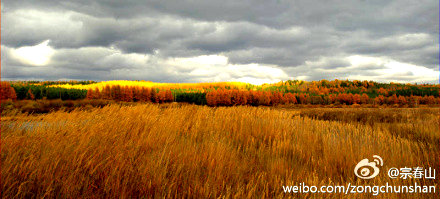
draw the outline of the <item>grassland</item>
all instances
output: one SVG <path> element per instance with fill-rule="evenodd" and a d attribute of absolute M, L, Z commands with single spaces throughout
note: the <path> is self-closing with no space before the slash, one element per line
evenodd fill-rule
<path fill-rule="evenodd" d="M 1 118 L 1 182 L 2 198 L 215 198 L 282 198 L 289 197 L 370 198 L 373 194 L 285 194 L 282 185 L 298 185 L 302 182 L 311 185 L 381 185 L 413 185 L 414 181 L 421 185 L 438 185 L 439 180 L 409 179 L 390 179 L 385 172 L 391 167 L 432 167 L 439 170 L 439 108 L 401 108 L 397 109 L 359 108 L 329 108 L 301 109 L 266 107 L 213 107 L 177 104 L 147 104 L 124 105 L 112 104 L 101 108 L 77 109 L 67 112 L 63 110 L 40 115 L 19 114 Z M 361 180 L 354 175 L 353 169 L 359 161 L 379 154 L 384 159 L 384 166 L 379 176 L 370 180 Z M 439 197 L 435 194 L 382 194 L 379 198 Z"/>

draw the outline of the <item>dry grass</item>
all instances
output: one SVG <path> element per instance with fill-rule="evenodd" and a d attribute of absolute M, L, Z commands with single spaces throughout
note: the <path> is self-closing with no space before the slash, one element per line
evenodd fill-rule
<path fill-rule="evenodd" d="M 67 112 L 60 111 L 38 116 L 20 116 L 28 119 L 2 121 L 1 136 L 1 181 L 2 198 L 80 198 L 137 198 L 141 197 L 152 198 L 176 197 L 201 198 L 272 198 L 295 197 L 331 197 L 370 198 L 371 194 L 348 195 L 334 194 L 284 194 L 282 185 L 297 185 L 301 182 L 311 185 L 344 185 L 349 182 L 358 185 L 411 184 L 436 185 L 438 190 L 438 180 L 391 180 L 384 171 L 391 167 L 434 167 L 439 172 L 439 132 L 438 109 L 316 109 L 317 113 L 306 112 L 312 110 L 289 110 L 260 107 L 227 107 L 213 108 L 200 106 L 176 105 L 161 106 L 152 104 L 121 106 L 113 104 L 105 107 Z M 379 176 L 371 180 L 359 180 L 353 173 L 353 168 L 361 159 L 371 158 L 375 153 L 384 159 L 385 164 Z M 318 112 L 337 112 L 341 114 L 366 114 L 367 122 L 345 119 L 326 118 L 319 116 Z M 395 194 L 381 195 L 387 198 L 416 197 L 435 197 L 439 195 Z M 377 122 L 377 118 L 391 117 L 397 113 L 396 120 Z"/>

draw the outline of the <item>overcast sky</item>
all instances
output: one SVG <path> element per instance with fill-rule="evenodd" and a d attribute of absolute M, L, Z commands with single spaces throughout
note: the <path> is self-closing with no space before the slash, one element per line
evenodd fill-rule
<path fill-rule="evenodd" d="M 439 73 L 439 6 L 437 0 L 329 0 L 325 1 L 309 0 L 224 0 L 220 1 L 206 0 L 128 0 L 124 1 L 110 0 L 80 0 L 70 1 L 48 0 L 2 0 L 1 5 L 1 80 L 114 80 L 118 79 L 147 80 L 158 82 L 190 82 L 243 81 L 257 84 L 292 79 L 310 80 L 339 79 L 429 83 L 438 83 Z"/>

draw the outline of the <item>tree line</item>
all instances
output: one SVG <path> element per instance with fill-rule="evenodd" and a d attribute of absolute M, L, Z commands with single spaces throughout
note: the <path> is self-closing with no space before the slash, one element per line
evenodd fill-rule
<path fill-rule="evenodd" d="M 49 87 L 41 85 L 27 84 L 11 84 L 7 82 L 2 81 L 1 84 L 0 95 L 1 100 L 5 100 L 9 99 L 14 100 L 23 100 L 28 99 L 26 100 L 45 99 L 54 99 L 71 100 L 84 99 L 86 95 L 87 91 L 79 89 L 69 89 L 54 87 Z"/>
<path fill-rule="evenodd" d="M 433 96 L 426 95 L 422 97 L 413 95 L 409 96 L 398 96 L 394 94 L 388 97 L 381 95 L 371 99 L 366 93 L 360 94 L 344 93 L 340 93 L 325 95 L 313 95 L 306 93 L 284 93 L 277 91 L 254 91 L 252 90 L 248 91 L 232 90 L 218 89 L 208 92 L 206 95 L 207 104 L 211 106 L 222 106 L 245 105 L 252 105 L 254 106 L 263 105 L 267 106 L 283 104 L 314 104 L 319 105 L 342 104 L 350 105 L 357 104 L 371 104 L 382 105 L 386 104 L 391 105 L 396 104 L 403 105 L 408 104 L 412 105 L 425 104 L 440 104 L 440 98 L 436 98 Z"/>
<path fill-rule="evenodd" d="M 87 92 L 88 91 L 80 89 L 69 89 L 56 87 L 52 87 L 43 85 L 35 84 L 26 84 L 20 83 L 10 84 L 9 82 L 3 83 L 2 81 L 2 88 L 7 90 L 12 88 L 16 95 L 15 99 L 20 100 L 29 99 L 27 100 L 42 99 L 52 99 L 71 100 L 85 99 Z"/>
<path fill-rule="evenodd" d="M 325 80 L 309 82 L 294 80 L 259 86 L 249 85 L 241 87 L 230 86 L 226 84 L 216 84 L 212 87 L 207 83 L 202 83 L 203 89 L 196 87 L 190 89 L 186 88 L 158 87 L 127 86 L 102 84 L 104 86 L 87 89 L 79 89 L 55 87 L 51 84 L 55 82 L 34 83 L 24 82 L 1 82 L 0 97 L 3 100 L 10 99 L 14 100 L 57 99 L 66 100 L 89 99 L 99 99 L 130 102 L 153 102 L 157 103 L 172 102 L 184 102 L 202 105 L 217 106 L 249 105 L 256 106 L 260 105 L 269 106 L 281 104 L 344 104 L 348 105 L 357 104 L 374 104 L 378 105 L 407 104 L 413 105 L 424 104 L 439 104 L 438 92 L 439 88 L 438 85 L 433 85 L 395 84 L 394 83 L 386 84 L 378 83 L 370 81 L 341 81 L 337 80 L 329 81 Z M 92 84 L 92 81 L 82 81 L 73 83 L 84 85 Z"/>
<path fill-rule="evenodd" d="M 174 97 L 171 90 L 158 90 L 154 88 L 127 86 L 114 85 L 112 86 L 107 85 L 101 90 L 97 89 L 88 89 L 86 97 L 88 99 L 103 99 L 121 101 L 130 102 L 134 101 L 135 102 L 158 102 L 156 103 L 172 102 L 174 101 Z"/>

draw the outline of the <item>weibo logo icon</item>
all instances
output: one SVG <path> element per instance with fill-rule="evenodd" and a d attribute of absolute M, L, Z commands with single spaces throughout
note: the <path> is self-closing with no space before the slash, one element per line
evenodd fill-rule
<path fill-rule="evenodd" d="M 377 155 L 373 155 L 374 160 L 370 162 L 368 159 L 364 159 L 359 162 L 354 169 L 354 172 L 356 176 L 362 179 L 371 179 L 377 176 L 378 175 L 380 170 L 378 166 L 383 166 L 383 161 L 381 157 Z"/>

